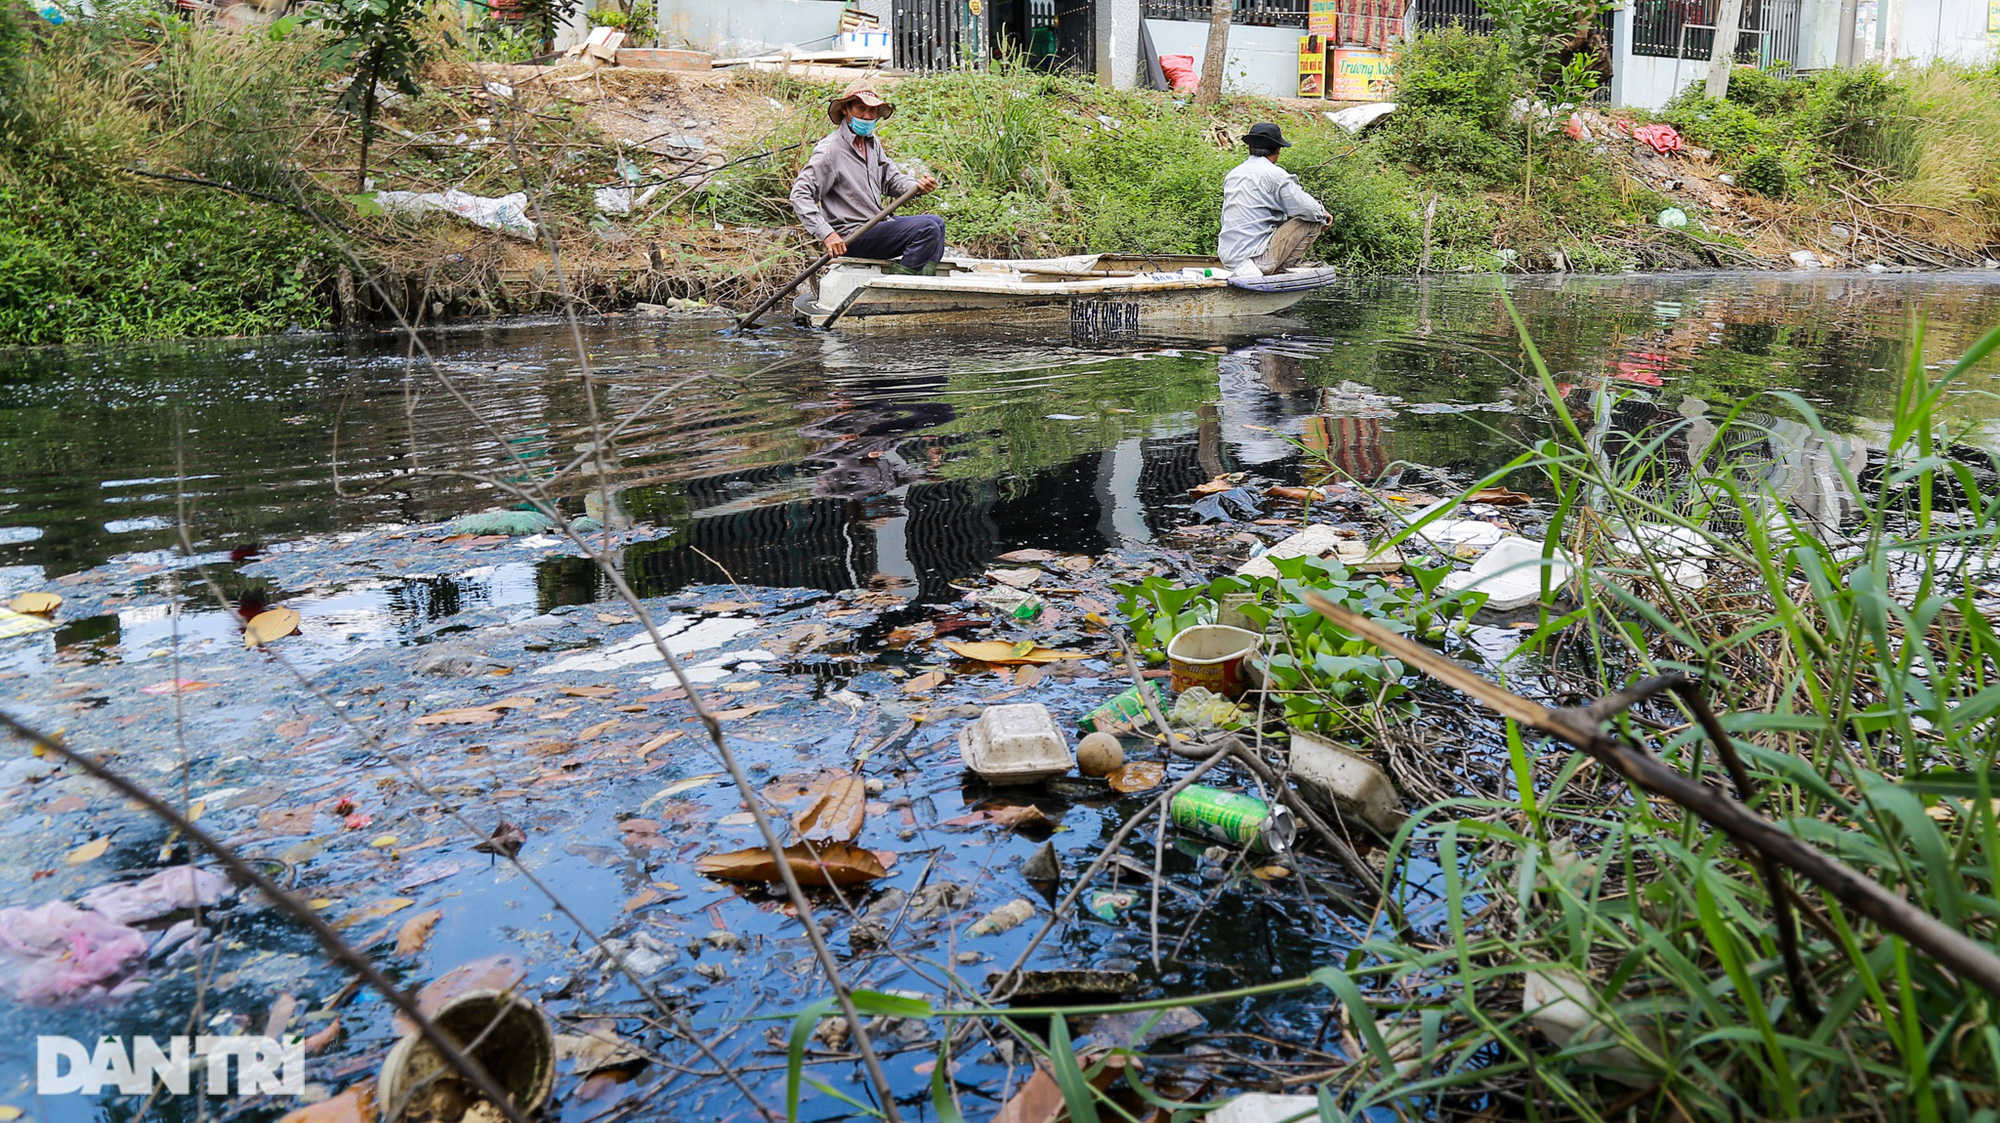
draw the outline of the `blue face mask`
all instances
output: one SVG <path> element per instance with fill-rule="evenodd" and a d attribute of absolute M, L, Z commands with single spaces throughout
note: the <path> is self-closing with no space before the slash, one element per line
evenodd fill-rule
<path fill-rule="evenodd" d="M 865 138 L 872 136 L 878 123 L 876 120 L 866 120 L 855 117 L 849 117 L 847 124 L 851 131 L 857 136 Z"/>

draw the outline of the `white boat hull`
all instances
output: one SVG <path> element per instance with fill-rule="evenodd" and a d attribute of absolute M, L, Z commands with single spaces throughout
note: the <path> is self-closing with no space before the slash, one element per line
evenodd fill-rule
<path fill-rule="evenodd" d="M 875 263 L 837 263 L 823 278 L 817 299 L 801 302 L 797 309 L 813 326 L 858 330 L 897 327 L 1068 321 L 1074 334 L 1088 338 L 1110 338 L 1280 312 L 1334 280 L 1332 269 L 1297 270 L 1250 282 L 1233 281 L 1213 258 L 1139 259 L 1140 270 L 1130 268 L 1134 260 L 1087 257 L 1033 261 L 953 261 L 936 277 L 886 273 Z"/>

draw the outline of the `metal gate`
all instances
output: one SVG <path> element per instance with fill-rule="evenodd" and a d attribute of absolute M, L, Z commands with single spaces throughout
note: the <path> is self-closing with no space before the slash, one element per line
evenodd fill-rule
<path fill-rule="evenodd" d="M 935 71 L 963 68 L 976 65 L 981 55 L 978 42 L 979 20 L 963 0 L 893 0 L 891 23 L 892 66 L 915 71 Z"/>
<path fill-rule="evenodd" d="M 934 71 L 978 67 L 1005 51 L 1038 68 L 1093 72 L 1095 64 L 1095 0 L 982 0 L 976 13 L 966 0 L 892 0 L 892 65 L 912 71 Z"/>

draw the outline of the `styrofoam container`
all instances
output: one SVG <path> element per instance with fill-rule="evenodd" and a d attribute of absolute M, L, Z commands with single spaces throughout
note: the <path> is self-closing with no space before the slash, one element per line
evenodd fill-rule
<path fill-rule="evenodd" d="M 976 720 L 960 731 L 960 750 L 967 766 L 988 782 L 1002 784 L 1032 782 L 1068 772 L 1076 766 L 1073 752 L 1046 706 L 1035 703 L 988 706 Z"/>
<path fill-rule="evenodd" d="M 1541 597 L 1543 573 L 1546 568 L 1549 592 L 1553 593 L 1567 583 L 1573 573 L 1573 566 L 1560 551 L 1544 563 L 1541 544 L 1516 536 L 1505 536 L 1466 570 L 1446 575 L 1440 587 L 1448 592 L 1474 591 L 1488 594 L 1486 610 L 1506 613 L 1534 603 Z"/>
<path fill-rule="evenodd" d="M 1578 1042 L 1585 1043 L 1612 1038 L 1613 1032 L 1598 1016 L 1602 1000 L 1595 988 L 1577 972 L 1564 967 L 1536 965 L 1523 972 L 1522 1010 L 1541 1033 L 1560 1049 Z M 1659 1082 L 1656 1067 L 1624 1044 L 1611 1045 L 1591 1055 L 1590 1063 L 1605 1068 L 1602 1076 L 1630 1087 L 1649 1087 Z M 1632 1034 L 1653 1056 L 1665 1057 L 1664 1042 L 1657 1026 L 1643 1023 L 1629 1027 Z"/>
<path fill-rule="evenodd" d="M 1207 1123 L 1278 1123 L 1302 1117 L 1308 1120 L 1317 1118 L 1318 1100 L 1317 1096 L 1253 1093 L 1236 1097 L 1206 1116 Z"/>
<path fill-rule="evenodd" d="M 1393 834 L 1406 819 L 1399 794 L 1381 766 L 1328 739 L 1293 728 L 1290 741 L 1290 774 L 1308 790 L 1341 815 L 1355 817 L 1383 835 Z"/>

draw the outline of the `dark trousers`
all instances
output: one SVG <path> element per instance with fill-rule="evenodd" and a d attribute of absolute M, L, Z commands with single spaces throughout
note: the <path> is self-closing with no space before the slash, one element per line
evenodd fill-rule
<path fill-rule="evenodd" d="M 941 260 L 944 248 L 944 219 L 935 215 L 893 216 L 883 220 L 861 237 L 848 242 L 847 256 L 883 259 L 898 258 L 903 266 L 913 270 Z"/>

